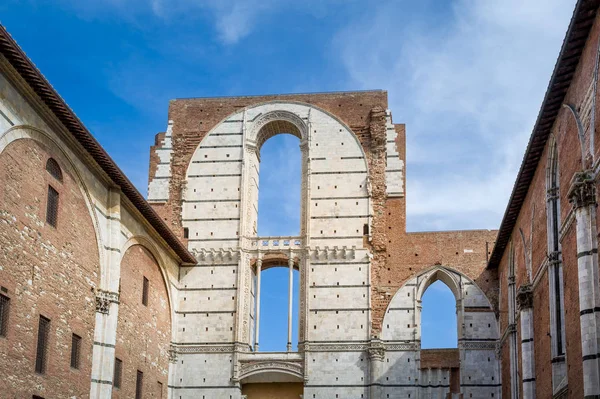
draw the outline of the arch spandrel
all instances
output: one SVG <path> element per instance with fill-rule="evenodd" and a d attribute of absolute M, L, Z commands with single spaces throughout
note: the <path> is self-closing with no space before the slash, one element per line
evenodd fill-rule
<path fill-rule="evenodd" d="M 441 266 L 437 266 L 414 277 L 405 283 L 396 293 L 389 304 L 384 317 L 381 336 L 383 340 L 395 341 L 400 340 L 420 340 L 420 316 L 421 298 L 429 286 L 437 281 L 442 281 L 453 293 L 457 302 L 457 309 L 464 313 L 461 319 L 466 315 L 477 313 L 477 317 L 486 328 L 473 330 L 469 327 L 462 329 L 459 338 L 480 339 L 497 338 L 498 333 L 497 322 L 490 302 L 482 290 L 470 278 L 455 270 Z M 415 325 L 415 328 L 406 329 L 406 325 Z M 464 320 L 457 320 L 460 325 L 464 324 Z"/>

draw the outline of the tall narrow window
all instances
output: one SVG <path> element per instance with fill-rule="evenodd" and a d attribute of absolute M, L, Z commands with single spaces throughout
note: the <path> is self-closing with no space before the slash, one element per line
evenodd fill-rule
<path fill-rule="evenodd" d="M 49 174 L 57 180 L 61 182 L 62 182 L 62 172 L 60 167 L 57 162 L 53 158 L 49 158 L 47 161 L 46 165 L 46 169 Z"/>
<path fill-rule="evenodd" d="M 48 186 L 47 210 L 46 217 L 46 222 L 53 227 L 57 226 L 58 213 L 59 199 L 59 194 L 52 186 Z"/>
<path fill-rule="evenodd" d="M 122 375 L 122 362 L 119 358 L 115 358 L 114 370 L 113 381 L 113 386 L 118 389 L 121 387 Z"/>
<path fill-rule="evenodd" d="M 71 368 L 78 369 L 79 369 L 80 365 L 80 352 L 81 342 L 82 338 L 76 334 L 72 334 L 71 358 Z"/>
<path fill-rule="evenodd" d="M 163 397 L 163 383 L 159 381 L 157 382 L 158 388 L 158 398 L 162 399 Z"/>
<path fill-rule="evenodd" d="M 145 277 L 143 277 L 143 281 L 142 300 L 142 304 L 146 306 L 148 305 L 148 298 L 149 284 L 149 280 Z"/>
<path fill-rule="evenodd" d="M 189 238 L 189 228 L 185 227 L 184 230 L 184 238 L 187 239 Z"/>
<path fill-rule="evenodd" d="M 294 241 L 286 243 L 286 237 L 295 237 L 301 235 L 301 226 L 302 202 L 300 201 L 302 189 L 302 153 L 300 147 L 299 132 L 294 132 L 295 126 L 277 123 L 264 129 L 279 129 L 281 133 L 267 139 L 260 149 L 260 155 L 257 159 L 259 168 L 254 171 L 257 182 L 255 189 L 258 198 L 257 233 L 258 237 L 282 237 L 282 245 L 292 245 Z M 260 341 L 259 351 L 297 351 L 298 333 L 299 287 L 300 273 L 292 267 L 291 274 L 288 259 L 281 259 L 281 263 L 264 266 L 261 281 L 261 287 L 256 294 L 261 297 L 259 314 L 254 333 Z M 285 190 L 281 189 L 284 181 Z"/>
<path fill-rule="evenodd" d="M 47 357 L 48 345 L 50 326 L 50 320 L 40 315 L 38 333 L 37 347 L 35 369 L 36 373 L 40 374 L 44 374 L 46 370 Z"/>
<path fill-rule="evenodd" d="M 547 237 L 549 266 L 548 267 L 550 315 L 550 329 L 552 358 L 553 388 L 555 393 L 566 384 L 565 341 L 564 308 L 563 283 L 563 270 L 560 237 L 560 197 L 558 151 L 555 139 L 553 137 L 550 141 L 550 147 L 547 169 Z"/>
<path fill-rule="evenodd" d="M 9 312 L 10 300 L 7 296 L 0 294 L 0 337 L 6 337 L 8 330 L 8 324 Z"/>
<path fill-rule="evenodd" d="M 143 372 L 142 372 L 138 370 L 137 372 L 136 383 L 136 390 L 135 399 L 142 399 L 143 395 L 142 389 L 143 387 Z"/>

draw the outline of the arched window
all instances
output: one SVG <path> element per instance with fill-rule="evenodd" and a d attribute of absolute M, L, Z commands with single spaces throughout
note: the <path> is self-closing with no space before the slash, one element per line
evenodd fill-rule
<path fill-rule="evenodd" d="M 565 339 L 563 281 L 563 272 L 560 239 L 560 197 L 558 151 L 556 140 L 552 138 L 550 142 L 547 170 L 547 208 L 547 236 L 549 264 L 548 268 L 550 316 L 550 327 L 553 377 L 553 387 L 555 392 L 560 389 L 566 384 Z"/>
<path fill-rule="evenodd" d="M 267 139 L 260 146 L 260 171 L 258 177 L 258 213 L 256 230 L 259 237 L 298 237 L 300 232 L 301 202 L 301 173 L 302 165 L 299 139 L 292 134 L 280 134 L 280 130 L 290 126 L 284 124 L 267 131 Z M 295 267 L 290 268 L 286 251 L 279 261 L 265 259 L 261 269 L 260 288 L 257 274 L 255 280 L 257 301 L 256 306 L 261 308 L 256 310 L 255 342 L 261 341 L 255 347 L 262 351 L 284 351 L 297 349 L 298 337 L 299 283 L 300 274 Z M 269 123 L 265 128 L 269 129 L 273 127 Z M 285 246 L 283 238 L 280 243 Z"/>
<path fill-rule="evenodd" d="M 457 348 L 458 341 L 457 334 L 456 300 L 450 288 L 439 279 L 428 287 L 422 297 L 421 328 L 421 349 L 446 348 Z"/>
<path fill-rule="evenodd" d="M 49 158 L 46 163 L 46 171 L 53 177 L 60 182 L 63 180 L 61 168 L 60 167 L 56 160 L 52 158 Z"/>

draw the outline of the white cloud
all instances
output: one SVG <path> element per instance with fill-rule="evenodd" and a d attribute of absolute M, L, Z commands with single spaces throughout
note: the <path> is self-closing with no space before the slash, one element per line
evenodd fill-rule
<path fill-rule="evenodd" d="M 497 228 L 507 203 L 526 144 L 535 120 L 574 6 L 574 0 L 507 0 L 503 1 L 457 0 L 452 4 L 450 20 L 415 18 L 406 8 L 406 3 L 394 2 L 383 3 L 361 19 L 362 23 L 353 22 L 334 39 L 334 49 L 339 52 L 353 84 L 363 88 L 383 88 L 388 90 L 395 123 L 407 123 L 407 208 L 410 229 Z"/>

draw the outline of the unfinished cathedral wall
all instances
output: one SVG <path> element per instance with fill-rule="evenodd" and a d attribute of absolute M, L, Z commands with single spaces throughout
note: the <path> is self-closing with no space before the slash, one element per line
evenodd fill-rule
<path fill-rule="evenodd" d="M 408 392 L 418 392 L 420 371 L 413 366 L 397 368 L 400 363 L 419 360 L 420 337 L 414 336 L 414 327 L 407 328 L 401 320 L 391 322 L 401 338 L 383 339 L 382 320 L 393 296 L 409 280 L 442 262 L 463 274 L 465 281 L 476 281 L 494 303 L 496 275 L 483 270 L 495 232 L 481 231 L 407 234 L 405 230 L 404 173 L 405 145 L 404 126 L 393 124 L 384 92 L 360 92 L 278 96 L 172 100 L 166 132 L 158 135 L 151 155 L 149 199 L 196 254 L 198 265 L 181 267 L 175 314 L 175 352 L 173 395 L 238 398 L 245 383 L 269 361 L 273 369 L 292 374 L 292 381 L 303 381 L 305 398 L 384 397 L 399 384 L 408 384 Z M 265 140 L 277 133 L 289 133 L 299 137 L 302 154 L 301 223 L 299 237 L 257 238 L 260 147 Z M 276 261 L 286 263 L 289 257 L 301 272 L 299 352 L 284 355 L 260 353 L 257 328 L 258 266 L 267 267 Z M 383 345 L 385 362 L 395 366 L 374 372 L 374 359 L 379 357 L 379 345 Z M 466 319 L 487 317 L 490 326 L 495 325 L 494 312 L 467 313 Z M 478 361 L 478 352 L 462 351 L 463 358 Z M 450 377 L 450 370 L 439 370 L 440 376 Z M 373 391 L 374 382 L 382 387 L 383 391 Z M 487 339 L 497 339 L 497 329 Z M 479 378 L 474 369 L 470 378 Z M 488 360 L 496 365 L 495 355 Z M 265 373 L 275 372 L 265 366 Z M 492 309 L 487 298 L 486 309 Z"/>

